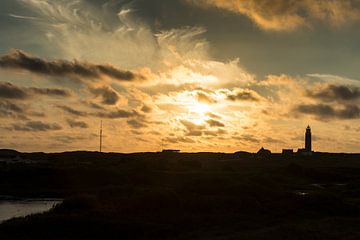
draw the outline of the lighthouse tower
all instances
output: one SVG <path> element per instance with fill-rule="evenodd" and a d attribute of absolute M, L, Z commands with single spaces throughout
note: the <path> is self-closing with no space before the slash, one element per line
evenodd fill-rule
<path fill-rule="evenodd" d="M 309 125 L 306 129 L 305 136 L 305 151 L 311 153 L 312 151 L 312 142 L 311 129 Z"/>

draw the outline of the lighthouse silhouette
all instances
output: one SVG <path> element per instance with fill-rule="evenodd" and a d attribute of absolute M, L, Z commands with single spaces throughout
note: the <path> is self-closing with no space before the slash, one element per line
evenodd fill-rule
<path fill-rule="evenodd" d="M 306 129 L 305 136 L 305 151 L 308 152 L 312 152 L 312 142 L 311 129 L 309 125 Z"/>

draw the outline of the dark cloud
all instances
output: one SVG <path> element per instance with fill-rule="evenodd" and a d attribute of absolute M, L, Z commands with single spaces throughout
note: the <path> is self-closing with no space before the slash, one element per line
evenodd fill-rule
<path fill-rule="evenodd" d="M 8 117 L 23 120 L 28 120 L 28 118 L 26 116 L 26 111 L 23 107 L 13 103 L 9 101 L 0 101 L 0 117 Z"/>
<path fill-rule="evenodd" d="M 112 119 L 123 118 L 128 118 L 138 116 L 140 115 L 135 111 L 130 111 L 119 109 L 116 110 L 107 112 L 100 112 L 93 114 L 95 116 L 101 118 L 108 118 Z"/>
<path fill-rule="evenodd" d="M 119 99 L 119 97 L 117 93 L 112 89 L 109 87 L 102 87 L 100 88 L 91 88 L 90 91 L 96 96 L 101 96 L 102 100 L 102 103 L 106 105 L 113 105 L 117 103 Z"/>
<path fill-rule="evenodd" d="M 138 129 L 143 128 L 148 126 L 146 124 L 134 119 L 131 120 L 128 120 L 127 123 L 132 127 L 136 129 Z"/>
<path fill-rule="evenodd" d="M 347 105 L 342 109 L 338 110 L 337 113 L 338 118 L 348 119 L 352 119 L 359 118 L 360 116 L 360 108 L 358 106 L 354 105 Z"/>
<path fill-rule="evenodd" d="M 295 109 L 297 112 L 312 115 L 314 115 L 321 118 L 333 118 L 336 114 L 334 109 L 332 106 L 323 104 L 310 104 L 306 105 L 304 104 L 296 107 Z"/>
<path fill-rule="evenodd" d="M 307 93 L 308 96 L 314 98 L 326 101 L 351 101 L 356 100 L 360 98 L 360 89 L 357 87 L 353 86 L 337 85 L 333 85 L 331 84 L 319 89 L 308 90 Z"/>
<path fill-rule="evenodd" d="M 78 141 L 81 141 L 89 139 L 88 137 L 78 136 L 57 136 L 53 139 L 64 144 L 71 144 Z"/>
<path fill-rule="evenodd" d="M 279 139 L 271 138 L 273 137 L 266 137 L 263 141 L 266 143 L 276 143 L 274 144 L 279 143 L 285 143 L 285 142 Z M 316 140 L 314 138 L 313 136 L 313 140 Z"/>
<path fill-rule="evenodd" d="M 215 136 L 222 135 L 227 133 L 227 131 L 222 129 L 212 130 L 208 130 L 206 126 L 207 125 L 198 125 L 192 122 L 185 120 L 180 120 L 181 123 L 186 129 L 185 135 L 188 136 Z M 206 122 L 212 127 L 224 127 L 225 125 L 219 121 L 210 119 Z"/>
<path fill-rule="evenodd" d="M 0 104 L 0 109 L 2 109 L 13 112 L 19 113 L 23 113 L 26 111 L 23 108 L 16 104 L 12 103 L 8 101 L 1 101 Z"/>
<path fill-rule="evenodd" d="M 226 94 L 228 100 L 233 101 L 258 101 L 260 100 L 260 96 L 254 91 L 249 89 L 235 89 L 235 90 Z"/>
<path fill-rule="evenodd" d="M 18 124 L 20 123 L 12 124 L 12 127 L 10 128 L 9 129 L 17 131 L 24 131 L 41 132 L 50 131 L 61 130 L 62 128 L 59 124 L 55 123 L 50 123 L 52 124 L 46 123 L 44 123 L 40 121 L 29 121 L 24 124 Z"/>
<path fill-rule="evenodd" d="M 210 112 L 209 111 L 206 115 L 212 118 L 217 119 L 221 119 L 221 116 L 218 115 Z"/>
<path fill-rule="evenodd" d="M 161 132 L 152 130 L 153 131 L 148 132 L 149 134 L 156 135 L 162 135 Z"/>
<path fill-rule="evenodd" d="M 105 107 L 101 105 L 91 101 L 82 100 L 81 103 L 87 107 L 98 110 L 105 110 Z"/>
<path fill-rule="evenodd" d="M 164 142 L 175 143 L 196 143 L 193 139 L 186 137 L 170 137 L 163 139 L 166 141 Z"/>
<path fill-rule="evenodd" d="M 102 106 L 96 103 L 92 102 L 91 102 L 87 105 L 90 107 L 94 109 L 103 110 L 104 110 L 106 109 Z"/>
<path fill-rule="evenodd" d="M 355 103 L 360 97 L 360 90 L 358 87 L 349 85 L 343 85 L 325 84 L 307 90 L 306 93 L 308 97 L 318 100 L 321 103 L 309 104 L 302 104 L 295 107 L 295 111 L 299 113 L 311 115 L 319 119 L 325 120 L 334 119 L 355 119 L 360 118 L 360 110 L 359 106 Z"/>
<path fill-rule="evenodd" d="M 77 116 L 81 116 L 83 117 L 88 115 L 88 113 L 86 112 L 74 109 L 68 106 L 62 105 L 58 105 L 57 107 L 70 114 Z"/>
<path fill-rule="evenodd" d="M 68 113 L 72 115 L 81 117 L 92 116 L 100 118 L 107 118 L 111 119 L 124 118 L 137 117 L 141 117 L 141 116 L 138 112 L 134 111 L 129 111 L 120 109 L 96 112 L 94 113 L 78 110 L 68 106 L 62 105 L 58 105 L 57 107 Z"/>
<path fill-rule="evenodd" d="M 206 121 L 209 125 L 211 127 L 225 127 L 225 124 L 217 120 L 211 119 L 210 119 Z"/>
<path fill-rule="evenodd" d="M 196 97 L 199 102 L 207 103 L 208 104 L 213 104 L 217 102 L 216 100 L 211 97 L 211 96 L 204 92 L 197 92 Z"/>
<path fill-rule="evenodd" d="M 223 135 L 229 133 L 225 130 L 223 129 L 219 129 L 214 131 L 213 130 L 209 131 L 204 131 L 203 134 L 207 136 L 214 136 L 212 137 L 217 136 Z"/>
<path fill-rule="evenodd" d="M 152 108 L 151 107 L 147 105 L 143 105 L 143 108 L 142 106 L 141 111 L 145 113 L 149 113 L 152 112 Z"/>
<path fill-rule="evenodd" d="M 35 94 L 51 96 L 58 97 L 70 97 L 71 95 L 72 94 L 68 91 L 63 89 L 43 88 L 29 88 L 30 92 Z"/>
<path fill-rule="evenodd" d="M 131 130 L 132 133 L 136 135 L 143 135 L 144 133 L 140 131 L 136 130 Z"/>
<path fill-rule="evenodd" d="M 344 105 L 345 106 L 333 107 L 332 105 L 322 104 L 302 104 L 304 105 L 299 105 L 295 107 L 295 111 L 299 113 L 311 115 L 315 116 L 316 118 L 323 119 L 355 119 L 360 118 L 360 109 L 358 106 L 350 104 Z"/>
<path fill-rule="evenodd" d="M 87 123 L 82 121 L 78 121 L 69 119 L 67 121 L 68 125 L 72 128 L 87 128 L 89 127 Z"/>
<path fill-rule="evenodd" d="M 28 116 L 37 117 L 43 117 L 47 116 L 45 114 L 41 112 L 33 111 L 31 108 L 31 106 L 17 103 L 13 103 L 12 101 L 4 100 L 0 102 L 0 117 L 5 118 L 11 118 L 21 120 L 29 120 Z"/>
<path fill-rule="evenodd" d="M 200 136 L 202 135 L 204 130 L 206 130 L 206 126 L 204 125 L 198 125 L 191 122 L 187 120 L 181 120 L 182 125 L 186 128 L 186 135 L 189 136 Z"/>
<path fill-rule="evenodd" d="M 69 91 L 61 89 L 39 88 L 30 88 L 20 87 L 8 82 L 0 82 L 0 98 L 13 99 L 23 100 L 31 97 L 35 95 L 43 95 L 61 97 L 68 97 L 72 95 Z"/>
<path fill-rule="evenodd" d="M 202 130 L 198 130 L 192 129 L 194 130 L 189 130 L 186 134 L 186 136 L 202 136 L 203 135 L 203 131 Z"/>
<path fill-rule="evenodd" d="M 34 117 L 46 117 L 46 114 L 42 112 L 32 111 L 28 111 L 27 114 Z"/>
<path fill-rule="evenodd" d="M 245 134 L 238 136 L 234 136 L 233 139 L 247 142 L 254 143 L 258 143 L 260 142 L 259 139 L 258 139 L 254 136 L 250 134 Z"/>
<path fill-rule="evenodd" d="M 29 96 L 23 89 L 12 84 L 8 82 L 0 82 L 0 98 L 13 99 L 25 99 L 29 97 Z"/>
<path fill-rule="evenodd" d="M 147 143 L 150 142 L 149 140 L 144 138 L 138 137 L 135 138 L 136 141 L 147 142 Z"/>
<path fill-rule="evenodd" d="M 139 75 L 132 72 L 118 69 L 113 66 L 109 65 L 100 65 L 83 62 L 76 61 L 72 62 L 65 60 L 48 61 L 37 57 L 32 56 L 24 52 L 15 49 L 0 58 L 0 67 L 8 69 L 19 69 L 28 71 L 33 73 L 45 75 L 59 77 L 57 76 L 68 77 L 76 77 L 93 79 L 97 79 L 101 78 L 105 76 L 121 81 L 130 81 L 138 79 L 144 79 L 144 76 Z"/>

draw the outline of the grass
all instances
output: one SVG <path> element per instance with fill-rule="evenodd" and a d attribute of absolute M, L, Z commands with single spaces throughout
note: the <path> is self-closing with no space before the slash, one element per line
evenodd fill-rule
<path fill-rule="evenodd" d="M 336 159 L 258 160 L 234 159 L 234 155 L 214 154 L 187 155 L 177 154 L 146 154 L 110 156 L 80 156 L 67 153 L 63 158 L 59 155 L 46 155 L 46 159 L 36 164 L 31 165 L 21 164 L 0 166 L 0 187 L 4 195 L 40 197 L 58 197 L 65 198 L 64 202 L 47 213 L 10 220 L 0 225 L 0 235 L 6 239 L 177 239 L 335 239 L 358 239 L 360 235 L 360 163 L 355 159 Z M 298 195 L 299 190 L 307 195 Z"/>

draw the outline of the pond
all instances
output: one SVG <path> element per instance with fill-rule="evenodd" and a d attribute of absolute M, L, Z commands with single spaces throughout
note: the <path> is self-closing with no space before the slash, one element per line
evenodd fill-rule
<path fill-rule="evenodd" d="M 0 200 L 0 223 L 1 223 L 12 218 L 19 217 L 24 217 L 32 214 L 41 213 L 48 211 L 54 206 L 62 202 L 62 200 L 58 199 L 24 199 L 20 200 Z"/>

